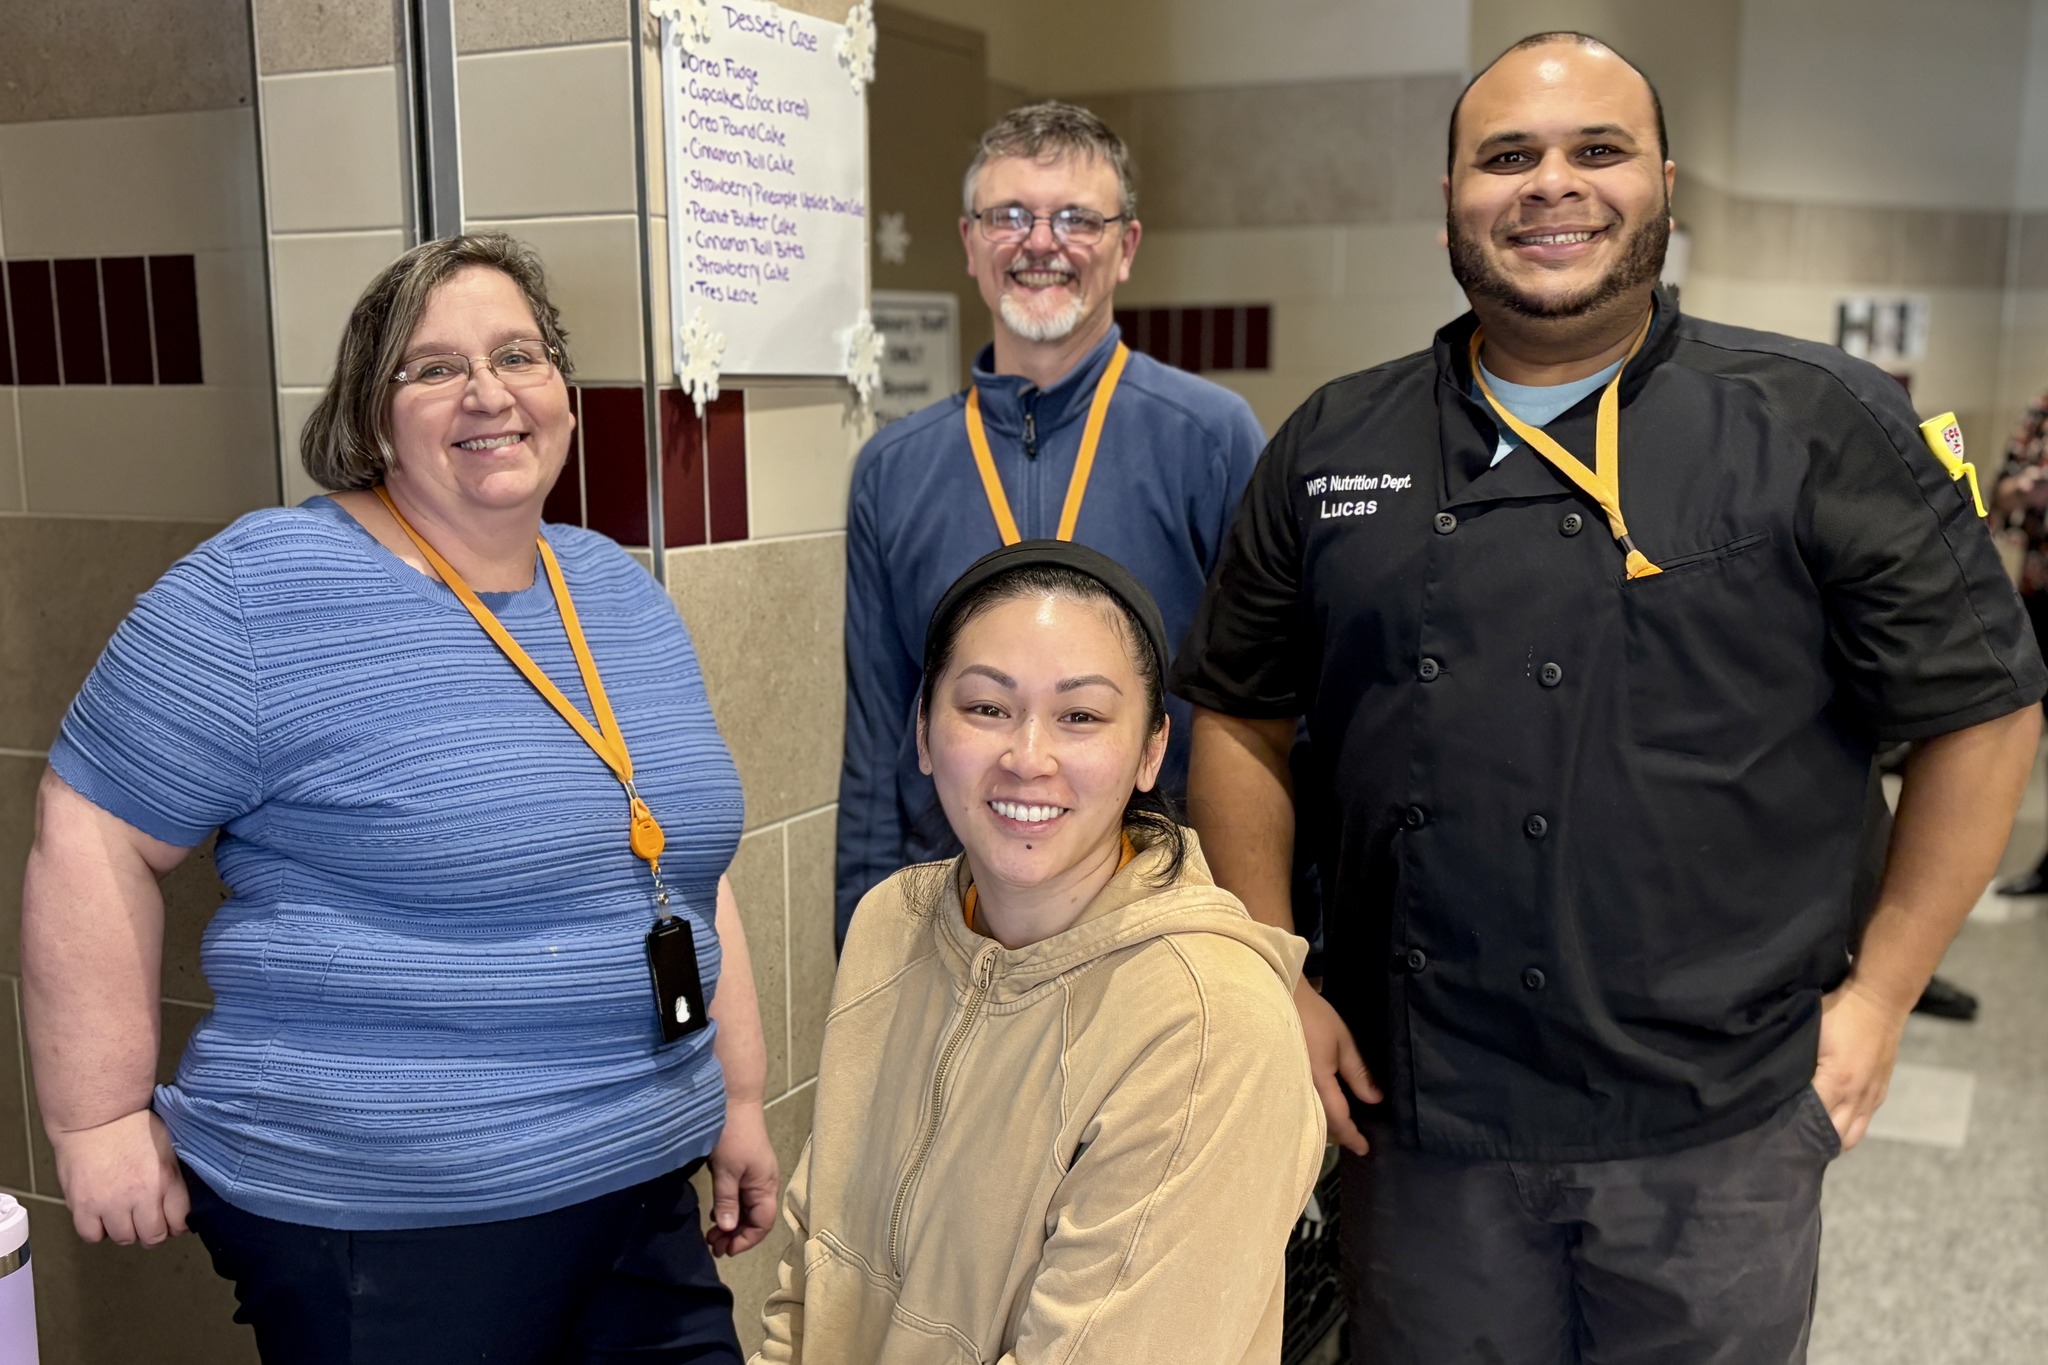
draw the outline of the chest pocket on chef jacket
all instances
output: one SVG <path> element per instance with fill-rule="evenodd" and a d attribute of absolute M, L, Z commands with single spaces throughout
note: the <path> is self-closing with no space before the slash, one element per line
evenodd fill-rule
<path fill-rule="evenodd" d="M 1765 532 L 1744 536 L 1708 551 L 1661 563 L 1664 573 L 1621 583 L 1626 639 L 1628 722 L 1630 736 L 1641 746 L 1710 759 L 1732 758 L 1746 751 L 1774 727 L 1780 702 L 1773 684 L 1782 685 L 1787 637 L 1771 606 L 1771 539 Z"/>

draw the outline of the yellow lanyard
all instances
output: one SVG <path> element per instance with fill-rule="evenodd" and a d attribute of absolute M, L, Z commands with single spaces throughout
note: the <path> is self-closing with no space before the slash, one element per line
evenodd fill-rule
<path fill-rule="evenodd" d="M 1475 329 L 1470 345 L 1470 359 L 1473 375 L 1488 404 L 1508 427 L 1601 506 L 1615 539 L 1626 552 L 1626 577 L 1633 579 L 1662 573 L 1632 542 L 1620 507 L 1618 442 L 1619 390 L 1626 368 L 1646 339 L 1651 320 L 1645 320 L 1614 378 L 1606 385 L 1599 403 L 1596 431 L 1595 465 L 1592 469 L 1544 432 L 1523 422 L 1503 406 L 1487 383 L 1479 358 L 1483 332 Z"/>
<path fill-rule="evenodd" d="M 1127 345 L 1119 342 L 1093 395 L 1076 464 L 1071 475 L 1056 536 L 1061 541 L 1072 540 L 1111 398 L 1130 354 Z M 998 475 L 980 410 L 978 387 L 970 384 L 965 412 L 968 434 L 986 496 L 1004 545 L 1014 545 L 1022 539 Z"/>
<path fill-rule="evenodd" d="M 537 539 L 539 553 L 583 681 L 598 719 L 595 728 L 542 670 L 456 571 L 410 524 L 395 505 L 384 486 L 373 489 L 391 515 L 473 617 L 523 675 L 616 775 L 629 797 L 629 845 L 633 853 L 648 863 L 655 879 L 657 905 L 662 919 L 669 919 L 668 895 L 661 881 L 659 860 L 665 849 L 665 834 L 634 786 L 632 760 L 581 627 L 579 619 L 556 556 L 544 537 Z"/>

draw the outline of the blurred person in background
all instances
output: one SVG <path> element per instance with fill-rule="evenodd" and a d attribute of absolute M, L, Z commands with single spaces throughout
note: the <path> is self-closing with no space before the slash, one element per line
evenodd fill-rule
<path fill-rule="evenodd" d="M 745 938 L 725 873 L 743 826 L 741 784 L 711 714 L 689 636 L 662 588 L 609 539 L 540 519 L 573 433 L 566 340 L 536 256 L 502 233 L 423 243 L 371 282 L 346 325 L 332 381 L 301 437 L 306 469 L 331 494 L 244 517 L 173 566 L 139 601 L 78 693 L 49 756 L 23 898 L 24 1012 L 41 1111 L 79 1236 L 153 1245 L 192 1227 L 235 1292 L 267 1365 L 446 1365 L 455 1362 L 738 1361 L 730 1304 L 710 1257 L 751 1247 L 773 1221 L 778 1176 L 762 1113 L 765 1057 Z M 156 1088 L 164 875 L 217 828 L 217 868 L 232 894 L 208 925 L 200 957 L 214 997 L 170 1083 Z M 708 1246 L 689 1176 L 708 1159 L 717 1198 Z"/>
<path fill-rule="evenodd" d="M 2007 444 L 2005 466 L 1995 488 L 1993 515 L 2003 519 L 2008 529 L 2017 532 L 2023 543 L 2019 588 L 2038 642 L 2048 639 L 2048 391 L 2035 398 Z M 2002 894 L 2013 896 L 2048 895 L 2048 851 L 2030 872 L 2000 888 Z"/>

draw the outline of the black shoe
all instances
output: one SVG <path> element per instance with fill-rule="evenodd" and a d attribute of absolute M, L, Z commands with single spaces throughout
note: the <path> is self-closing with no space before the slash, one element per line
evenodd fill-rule
<path fill-rule="evenodd" d="M 2038 867 L 2024 876 L 1999 888 L 1997 893 L 2004 896 L 2035 896 L 2048 895 L 2048 868 Z"/>
<path fill-rule="evenodd" d="M 1965 1022 L 1973 1021 L 1978 1013 L 1979 1003 L 1976 996 L 1936 976 L 1931 979 L 1912 1012 Z"/>

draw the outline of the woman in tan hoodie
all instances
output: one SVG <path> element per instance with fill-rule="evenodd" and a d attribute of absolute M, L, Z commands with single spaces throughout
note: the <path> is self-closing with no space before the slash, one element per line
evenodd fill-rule
<path fill-rule="evenodd" d="M 1256 921 L 1209 877 L 1193 834 L 1144 804 L 1166 749 L 1164 628 L 1149 594 L 1113 560 L 1069 542 L 1012 545 L 977 562 L 940 602 L 929 629 L 918 745 L 965 855 L 899 873 L 866 896 L 851 924 L 828 1015 L 810 1140 L 789 1185 L 785 1216 L 795 1235 L 767 1305 L 761 1362 L 812 1365 L 1142 1365 L 1265 1365 L 1280 1358 L 1285 1243 L 1317 1175 L 1325 1128 L 1290 996 L 1306 945 Z"/>

